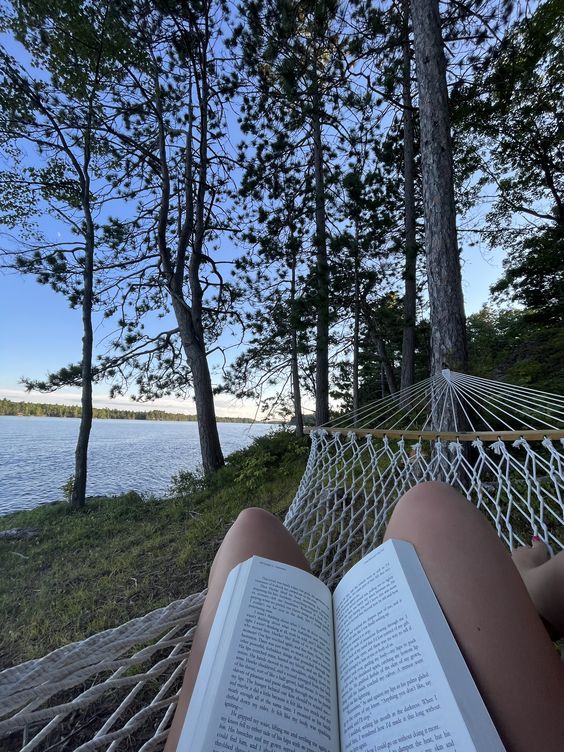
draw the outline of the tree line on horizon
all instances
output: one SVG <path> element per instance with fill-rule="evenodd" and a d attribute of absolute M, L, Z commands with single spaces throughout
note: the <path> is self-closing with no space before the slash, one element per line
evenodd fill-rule
<path fill-rule="evenodd" d="M 298 434 L 303 431 L 302 395 L 315 399 L 315 423 L 328 422 L 331 404 L 356 414 L 367 403 L 447 367 L 548 389 L 559 387 L 557 343 L 562 341 L 562 258 L 564 223 L 560 107 L 563 91 L 563 9 L 556 0 L 522 8 L 507 0 L 465 0 L 438 5 L 437 0 L 353 0 L 242 0 L 234 7 L 221 0 L 108 0 L 102 3 L 22 0 L 0 4 L 0 25 L 20 52 L 2 51 L 0 89 L 0 224 L 9 229 L 2 250 L 4 264 L 51 286 L 82 312 L 83 331 L 81 360 L 26 386 L 46 391 L 73 384 L 83 390 L 72 505 L 84 504 L 93 382 L 109 380 L 113 396 L 134 388 L 140 400 L 194 391 L 204 471 L 223 465 L 213 398 L 220 390 L 259 401 L 265 408 L 293 415 Z M 460 246 L 503 250 L 505 267 L 489 305 L 466 321 L 460 271 Z M 106 321 L 105 348 L 94 358 L 94 321 Z M 215 358 L 224 363 L 214 385 L 209 362 Z M 62 232 L 59 239 L 45 231 L 45 216 Z"/>
<path fill-rule="evenodd" d="M 0 398 L 0 416 L 33 416 L 77 418 L 81 418 L 81 407 L 77 405 L 68 405 L 52 403 L 40 403 L 10 400 L 6 398 Z M 163 410 L 156 410 L 142 411 L 103 407 L 104 408 L 93 408 L 93 419 L 119 419 L 157 421 L 196 422 L 198 416 L 179 413 L 170 413 Z M 218 416 L 216 421 L 230 423 L 252 423 L 259 422 L 249 418 L 231 417 L 222 417 Z"/>

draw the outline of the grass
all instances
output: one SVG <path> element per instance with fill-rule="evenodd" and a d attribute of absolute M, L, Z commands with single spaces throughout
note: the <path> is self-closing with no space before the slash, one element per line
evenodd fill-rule
<path fill-rule="evenodd" d="M 228 527 L 242 509 L 249 506 L 261 506 L 282 517 L 292 499 L 304 469 L 308 451 L 307 440 L 296 440 L 289 432 L 279 432 L 256 440 L 251 446 L 230 456 L 225 468 L 207 479 L 187 474 L 176 479 L 176 493 L 170 499 L 145 498 L 134 492 L 115 497 L 90 499 L 83 510 L 73 512 L 64 501 L 0 517 L 0 530 L 16 527 L 37 527 L 41 533 L 37 539 L 0 542 L 0 611 L 3 615 L 3 627 L 0 639 L 0 669 L 44 654 L 60 646 L 114 626 L 204 588 L 213 556 Z"/>

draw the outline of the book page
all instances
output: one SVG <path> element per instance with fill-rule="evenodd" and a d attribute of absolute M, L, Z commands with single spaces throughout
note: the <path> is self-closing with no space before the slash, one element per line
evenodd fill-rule
<path fill-rule="evenodd" d="M 210 635 L 178 747 L 191 752 L 252 752 L 295 752 L 301 750 L 316 752 L 339 752 L 339 738 L 331 596 L 326 586 L 313 576 L 299 569 L 258 557 L 254 557 L 231 571 Z"/>
<path fill-rule="evenodd" d="M 402 541 L 388 541 L 353 567 L 336 589 L 334 597 L 338 689 L 339 695 L 342 752 L 469 752 L 475 750 L 502 751 L 503 747 L 454 639 L 413 547 Z"/>

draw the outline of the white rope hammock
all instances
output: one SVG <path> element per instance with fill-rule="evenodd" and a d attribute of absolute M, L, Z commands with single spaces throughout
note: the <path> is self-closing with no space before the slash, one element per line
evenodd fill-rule
<path fill-rule="evenodd" d="M 456 487 L 489 517 L 501 539 L 510 547 L 528 543 L 533 533 L 543 539 L 553 552 L 564 548 L 564 487 L 562 441 L 564 437 L 564 397 L 448 371 L 312 431 L 312 447 L 305 472 L 284 523 L 304 547 L 315 573 L 332 586 L 355 561 L 379 543 L 393 505 L 408 488 L 424 480 L 442 480 Z M 11 736 L 9 749 L 32 750 L 161 750 L 172 718 L 195 627 L 205 595 L 204 591 L 117 627 L 0 673 L 0 738 Z"/>

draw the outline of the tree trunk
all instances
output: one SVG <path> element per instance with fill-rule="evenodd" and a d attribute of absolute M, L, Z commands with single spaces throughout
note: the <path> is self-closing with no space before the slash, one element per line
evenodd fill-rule
<path fill-rule="evenodd" d="M 222 467 L 224 462 L 217 426 L 211 379 L 205 349 L 203 328 L 193 321 L 189 307 L 185 305 L 177 298 L 173 298 L 173 306 L 180 331 L 183 347 L 187 357 L 193 381 L 200 445 L 203 469 L 206 473 L 214 471 Z"/>
<path fill-rule="evenodd" d="M 403 12 L 403 73 L 402 77 L 403 91 L 402 95 L 403 117 L 404 184 L 405 260 L 404 283 L 402 355 L 401 370 L 401 390 L 405 389 L 413 385 L 415 377 L 415 329 L 416 307 L 416 262 L 417 256 L 415 198 L 415 157 L 413 104 L 411 94 L 411 55 L 409 35 L 409 0 L 402 0 Z"/>
<path fill-rule="evenodd" d="M 290 304 L 291 310 L 291 360 L 292 386 L 294 411 L 296 426 L 296 436 L 300 438 L 304 435 L 303 416 L 302 411 L 298 364 L 298 346 L 296 325 L 294 307 L 295 302 L 296 280 L 296 259 L 294 253 L 292 257 L 291 276 Z"/>
<path fill-rule="evenodd" d="M 195 346 L 190 353 L 190 363 L 193 380 L 202 461 L 204 472 L 214 471 L 224 466 L 224 458 L 222 452 L 217 425 L 211 380 L 206 353 Z"/>
<path fill-rule="evenodd" d="M 323 425 L 329 421 L 329 359 L 328 355 L 329 343 L 329 275 L 327 249 L 325 194 L 323 166 L 323 152 L 321 126 L 321 105 L 316 78 L 311 120 L 313 136 L 313 149 L 315 184 L 315 221 L 316 233 L 315 240 L 317 263 L 317 315 L 316 338 L 316 425 Z"/>
<path fill-rule="evenodd" d="M 467 361 L 465 317 L 456 229 L 456 214 L 454 196 L 452 156 L 446 75 L 446 67 L 441 34 L 438 0 L 412 0 L 415 54 L 419 95 L 423 197 L 425 224 L 425 243 L 430 309 L 432 362 L 432 375 L 438 375 L 442 369 L 465 370 Z M 456 420 L 456 413 L 449 408 L 445 413 L 441 430 L 455 430 L 455 420 L 460 431 L 461 422 Z M 437 416 L 442 407 L 435 404 L 433 408 L 435 429 Z"/>
<path fill-rule="evenodd" d="M 375 342 L 382 369 L 390 394 L 395 394 L 397 391 L 397 386 L 394 372 L 387 355 L 383 338 L 377 335 L 372 335 L 374 343 Z"/>
<path fill-rule="evenodd" d="M 83 326 L 81 371 L 81 417 L 79 431 L 75 453 L 75 464 L 74 479 L 70 503 L 73 508 L 84 507 L 86 495 L 88 447 L 92 423 L 92 363 L 93 341 L 92 316 L 93 286 L 94 228 L 89 206 L 85 210 L 86 234 L 85 241 L 85 264 L 83 276 L 82 322 Z M 85 191 L 89 190 L 87 181 Z"/>
<path fill-rule="evenodd" d="M 191 294 L 190 318 L 192 341 L 187 353 L 191 367 L 196 405 L 203 467 L 205 472 L 215 471 L 225 465 L 220 443 L 217 425 L 211 380 L 206 352 L 204 330 L 202 322 L 203 302 L 203 292 L 199 277 L 199 273 L 205 242 L 205 236 L 209 219 L 206 203 L 211 207 L 213 200 L 209 196 L 209 156 L 208 148 L 210 96 L 208 54 L 210 41 L 209 36 L 209 18 L 206 17 L 199 63 L 200 82 L 197 88 L 200 101 L 200 129 L 198 149 L 199 155 L 197 190 L 193 196 L 189 178 L 186 175 L 187 211 L 188 225 L 193 224 L 194 232 L 190 260 L 188 266 L 188 275 Z M 179 243 L 177 257 L 177 270 L 184 265 L 185 251 L 181 238 Z M 189 141 L 197 143 L 190 122 Z M 192 158 L 190 145 L 187 166 L 192 170 Z M 198 79 L 198 71 L 194 69 L 194 78 Z M 179 291 L 183 284 L 179 281 Z"/>
<path fill-rule="evenodd" d="M 354 313 L 353 336 L 353 363 L 352 386 L 352 396 L 353 418 L 352 422 L 353 426 L 357 425 L 359 402 L 359 344 L 360 322 L 360 296 L 359 273 L 359 226 L 358 219 L 355 223 L 355 243 L 354 266 Z"/>
<path fill-rule="evenodd" d="M 294 410 L 296 426 L 296 436 L 301 438 L 304 434 L 304 430 L 299 377 L 297 353 L 297 335 L 295 329 L 292 333 L 292 354 L 291 358 L 292 376 L 293 398 Z"/>
<path fill-rule="evenodd" d="M 208 22 L 196 33 L 201 34 L 199 45 L 194 45 L 198 52 L 191 60 L 193 74 L 200 84 L 196 87 L 199 106 L 199 138 L 195 138 L 192 120 L 192 93 L 189 100 L 189 120 L 187 129 L 184 171 L 184 216 L 180 224 L 175 253 L 172 257 L 167 236 L 170 218 L 171 180 L 169 169 L 159 70 L 155 69 L 155 104 L 158 116 L 158 141 L 160 172 L 162 186 L 157 237 L 162 273 L 171 297 L 183 347 L 192 376 L 203 469 L 207 473 L 221 468 L 224 464 L 217 426 L 211 379 L 206 352 L 204 329 L 202 322 L 203 292 L 199 276 L 209 218 L 210 199 L 208 195 L 209 183 L 208 122 L 210 103 L 208 52 L 209 38 Z M 186 298 L 184 288 L 186 273 L 190 290 L 190 304 Z M 194 163 L 193 149 L 198 153 L 198 161 Z M 192 86 L 192 73 L 189 80 Z"/>
<path fill-rule="evenodd" d="M 92 312 L 93 302 L 95 231 L 91 202 L 90 166 L 92 151 L 94 100 L 98 87 L 100 67 L 103 51 L 104 37 L 103 32 L 97 54 L 94 84 L 89 96 L 87 121 L 84 133 L 84 148 L 82 169 L 74 158 L 64 138 L 62 140 L 64 147 L 77 169 L 81 187 L 81 202 L 84 215 L 85 231 L 85 252 L 83 280 L 82 318 L 83 328 L 81 374 L 81 418 L 75 454 L 75 471 L 70 503 L 72 507 L 79 508 L 85 505 L 87 477 L 88 448 L 93 416 L 92 399 L 92 366 L 93 344 Z M 109 3 L 104 10 L 104 28 L 109 8 Z"/>

